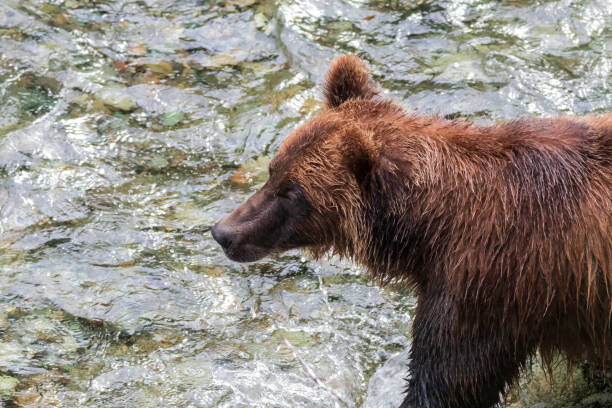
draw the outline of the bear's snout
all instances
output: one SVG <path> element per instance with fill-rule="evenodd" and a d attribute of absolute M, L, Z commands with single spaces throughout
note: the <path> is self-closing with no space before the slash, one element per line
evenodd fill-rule
<path fill-rule="evenodd" d="M 232 244 L 231 231 L 227 228 L 223 226 L 221 221 L 218 221 L 212 228 L 211 232 L 213 237 L 221 246 L 226 251 Z"/>
<path fill-rule="evenodd" d="M 260 259 L 276 249 L 275 245 L 279 235 L 276 229 L 278 225 L 272 221 L 276 220 L 272 203 L 265 199 L 265 194 L 257 193 L 248 200 L 225 217 L 219 220 L 211 229 L 212 236 L 222 248 L 226 256 L 235 262 L 252 262 Z"/>

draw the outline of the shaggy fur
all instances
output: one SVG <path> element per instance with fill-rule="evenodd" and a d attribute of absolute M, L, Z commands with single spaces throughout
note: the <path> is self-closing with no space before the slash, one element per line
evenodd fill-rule
<path fill-rule="evenodd" d="M 367 68 L 356 56 L 344 56 L 333 62 L 325 88 L 327 110 L 289 136 L 270 165 L 270 178 L 256 202 L 272 203 L 273 197 L 288 197 L 290 209 L 301 205 L 298 213 L 278 213 L 247 202 L 250 213 L 244 208 L 216 225 L 216 239 L 223 231 L 236 255 L 247 245 L 249 233 L 243 225 L 280 236 L 283 243 L 261 244 L 254 258 L 291 247 L 308 247 L 317 257 L 330 250 L 366 266 L 379 283 L 407 283 L 413 285 L 419 298 L 414 324 L 408 388 L 403 407 L 489 407 L 495 404 L 529 357 L 539 350 L 546 361 L 559 352 L 572 361 L 587 359 L 606 365 L 612 362 L 612 114 L 584 118 L 522 119 L 484 128 L 462 121 L 446 121 L 438 117 L 408 115 L 394 102 L 379 98 L 370 83 Z M 277 233 L 280 224 L 291 226 Z"/>

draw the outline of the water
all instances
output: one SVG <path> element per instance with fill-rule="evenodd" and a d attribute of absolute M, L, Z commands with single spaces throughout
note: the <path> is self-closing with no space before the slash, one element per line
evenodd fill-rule
<path fill-rule="evenodd" d="M 312 262 L 296 251 L 248 266 L 228 262 L 210 236 L 209 227 L 264 183 L 268 161 L 291 130 L 320 111 L 321 84 L 331 58 L 350 51 L 364 56 L 385 93 L 413 111 L 465 117 L 484 123 L 530 115 L 584 114 L 602 112 L 612 107 L 612 4 L 608 1 L 300 1 L 240 0 L 225 2 L 197 1 L 28 1 L 0 1 L 0 397 L 6 406 L 111 407 L 285 407 L 384 406 L 386 400 L 399 401 L 403 364 L 415 302 L 410 292 L 373 285 L 358 267 L 335 260 Z M 528 407 L 550 397 L 533 391 L 522 381 L 523 395 L 508 400 L 507 406 Z"/>

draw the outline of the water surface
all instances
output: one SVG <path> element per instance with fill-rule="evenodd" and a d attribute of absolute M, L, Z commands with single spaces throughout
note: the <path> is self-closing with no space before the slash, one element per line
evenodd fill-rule
<path fill-rule="evenodd" d="M 409 291 L 375 286 L 358 267 L 333 259 L 313 263 L 297 251 L 245 266 L 227 260 L 209 235 L 210 226 L 260 187 L 267 177 L 267 164 L 287 134 L 320 110 L 321 84 L 330 61 L 339 54 L 356 53 L 365 58 L 385 93 L 412 111 L 469 118 L 483 124 L 517 117 L 599 113 L 612 108 L 612 4 L 608 1 L 301 1 L 239 0 L 233 1 L 1 0 L 0 15 L 0 396 L 7 406 L 110 407 L 380 407 L 401 399 L 399 378 L 405 375 L 405 357 L 415 300 Z M 508 399 L 507 406 L 528 407 L 543 401 L 564 407 L 561 397 L 533 391 L 522 382 L 525 393 Z M 583 394 L 570 395 L 571 402 L 584 398 Z M 379 380 L 388 375 L 397 381 Z"/>

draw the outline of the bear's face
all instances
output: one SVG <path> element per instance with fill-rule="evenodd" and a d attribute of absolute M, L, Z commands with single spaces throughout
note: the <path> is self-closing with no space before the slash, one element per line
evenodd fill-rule
<path fill-rule="evenodd" d="M 255 261 L 271 253 L 309 245 L 313 243 L 305 233 L 304 224 L 307 224 L 312 212 L 312 207 L 306 198 L 303 189 L 288 178 L 271 171 L 271 176 L 267 183 L 257 192 L 230 214 L 218 222 L 213 228 L 212 232 L 213 236 L 222 247 L 225 253 L 230 259 L 240 262 L 248 262 Z"/>
<path fill-rule="evenodd" d="M 371 98 L 378 92 L 369 85 L 369 73 L 361 60 L 353 56 L 345 56 L 336 60 L 329 71 L 325 91 L 326 110 L 318 117 L 301 126 L 287 138 L 270 164 L 269 179 L 262 188 L 229 215 L 218 222 L 212 229 L 213 236 L 230 259 L 240 262 L 252 262 L 269 254 L 306 246 L 317 256 L 333 246 L 337 252 L 344 252 L 350 244 L 349 236 L 355 236 L 357 217 L 355 213 L 361 202 L 359 180 L 367 166 L 371 148 L 361 130 L 339 110 L 340 106 L 350 99 L 354 103 Z"/>
<path fill-rule="evenodd" d="M 269 173 L 270 177 L 263 187 L 230 214 L 215 225 L 212 231 L 213 236 L 222 246 L 226 255 L 232 260 L 240 262 L 249 262 L 257 260 L 273 252 L 277 252 L 312 244 L 312 240 L 306 236 L 304 226 L 312 216 L 313 208 L 306 196 L 304 190 L 292 176 L 293 169 L 296 165 L 295 154 L 286 154 L 280 153 L 270 162 Z"/>

